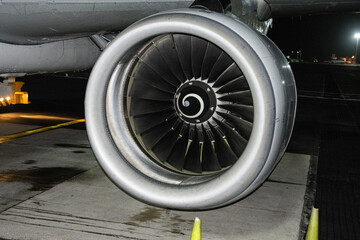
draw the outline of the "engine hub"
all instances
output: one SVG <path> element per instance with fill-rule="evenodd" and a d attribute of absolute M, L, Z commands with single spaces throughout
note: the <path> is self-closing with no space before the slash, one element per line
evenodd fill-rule
<path fill-rule="evenodd" d="M 187 122 L 192 123 L 202 123 L 207 121 L 214 113 L 216 108 L 217 102 L 216 96 L 214 92 L 210 86 L 206 83 L 202 81 L 195 80 L 193 81 L 188 81 L 179 87 L 175 95 L 175 108 L 178 115 L 181 119 Z"/>

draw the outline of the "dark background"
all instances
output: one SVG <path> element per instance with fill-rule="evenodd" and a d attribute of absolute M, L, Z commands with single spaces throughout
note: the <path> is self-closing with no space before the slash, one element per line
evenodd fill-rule
<path fill-rule="evenodd" d="M 326 15 L 308 16 L 281 18 L 273 19 L 273 26 L 268 35 L 279 47 L 285 55 L 289 55 L 293 51 L 301 50 L 304 61 L 308 61 L 313 62 L 314 59 L 318 59 L 319 61 L 330 60 L 332 54 L 336 54 L 337 57 L 346 57 L 348 58 L 355 55 L 356 41 L 354 37 L 355 33 L 360 31 L 360 14 L 328 14 Z"/>

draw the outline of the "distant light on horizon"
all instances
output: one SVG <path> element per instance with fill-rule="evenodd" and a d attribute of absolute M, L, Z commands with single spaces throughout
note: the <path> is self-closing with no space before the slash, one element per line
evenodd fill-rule
<path fill-rule="evenodd" d="M 359 39 L 360 37 L 360 33 L 356 33 L 354 36 L 354 38 Z"/>

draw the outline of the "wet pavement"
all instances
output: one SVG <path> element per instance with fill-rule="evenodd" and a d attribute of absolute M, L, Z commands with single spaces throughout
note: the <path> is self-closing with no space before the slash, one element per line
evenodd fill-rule
<path fill-rule="evenodd" d="M 185 212 L 156 208 L 140 202 L 130 197 L 114 186 L 97 165 L 93 157 L 76 159 L 72 157 L 73 162 L 68 162 L 67 167 L 62 167 L 57 175 L 49 177 L 55 167 L 49 168 L 41 167 L 28 170 L 18 170 L 19 173 L 31 174 L 20 178 L 16 173 L 13 180 L 19 182 L 2 182 L 1 184 L 15 183 L 19 185 L 11 187 L 21 191 L 2 199 L 6 200 L 13 196 L 13 203 L 7 203 L 0 215 L 0 238 L 7 239 L 175 239 L 190 239 L 193 221 L 196 216 L 202 220 L 202 239 L 259 239 L 298 239 L 300 225 L 310 157 L 306 155 L 292 154 L 286 154 L 284 158 L 266 183 L 253 194 L 247 198 L 235 204 L 216 210 L 197 212 L 189 211 Z M 51 170 L 44 176 L 56 185 L 50 189 L 42 180 L 38 179 L 38 169 Z M 59 154 L 49 153 L 54 163 L 64 164 L 65 159 Z M 66 170 L 77 175 L 65 181 L 66 175 L 60 176 Z M 64 129 L 67 131 L 57 130 L 57 136 L 61 137 L 69 131 L 80 131 Z M 9 175 L 10 179 L 14 177 L 14 171 L 4 171 L 3 175 Z M 23 191 L 29 191 L 26 199 L 18 199 L 25 196 Z M 39 161 L 30 163 L 30 165 L 40 166 Z M 70 154 L 74 153 L 70 149 L 64 150 Z M 85 172 L 77 174 L 73 170 Z M 57 180 L 64 181 L 57 185 Z M 30 138 L 35 136 L 28 137 L 28 141 L 32 142 Z M 70 155 L 65 158 L 70 160 Z M 9 193 L 9 188 L 4 190 Z"/>
<path fill-rule="evenodd" d="M 97 165 L 95 161 L 87 139 L 85 130 L 69 129 L 62 128 L 25 137 L 6 142 L 0 144 L 0 151 L 1 155 L 0 162 L 0 211 L 3 211 L 19 203 L 47 190 L 68 179 Z M 73 143 L 69 147 L 69 139 Z M 13 124 L 7 127 L 14 128 Z M 33 126 L 34 129 L 40 126 Z M 28 130 L 31 125 L 27 125 Z M 23 129 L 19 127 L 16 129 Z"/>
<path fill-rule="evenodd" d="M 244 200 L 230 206 L 216 210 L 199 212 L 185 212 L 162 209 L 144 204 L 126 195 L 111 183 L 98 166 L 88 143 L 84 123 L 69 126 L 23 137 L 0 143 L 0 238 L 7 239 L 189 239 L 194 218 L 198 216 L 202 221 L 202 233 L 204 239 L 239 239 L 240 235 L 244 239 L 297 239 L 300 231 L 310 157 L 302 154 L 287 154 L 267 182 L 253 194 Z M 69 95 L 62 104 L 52 95 L 52 101 L 44 101 L 44 96 L 34 94 L 31 106 L 14 106 L 0 114 L 0 136 L 45 127 L 84 117 L 82 110 L 76 111 L 74 106 L 81 106 L 82 99 L 75 100 Z M 29 89 L 35 88 L 29 84 Z"/>
<path fill-rule="evenodd" d="M 310 157 L 306 155 L 287 154 L 267 182 L 248 198 L 230 206 L 216 210 L 200 212 L 184 212 L 161 209 L 144 204 L 128 196 L 113 185 L 98 166 L 89 146 L 85 130 L 73 128 L 61 128 L 5 142 L 0 144 L 1 159 L 0 166 L 0 239 L 189 239 L 194 218 L 198 215 L 202 220 L 202 233 L 204 239 L 237 239 L 241 236 L 247 239 L 297 239 L 300 225 Z"/>
<path fill-rule="evenodd" d="M 320 239 L 359 239 L 360 220 L 359 205 L 360 154 L 356 146 L 359 145 L 360 101 L 360 68 L 338 66 L 297 64 L 293 66 L 298 88 L 298 108 L 294 132 L 285 156 L 274 173 L 264 185 L 250 197 L 233 205 L 215 211 L 195 212 L 180 212 L 155 208 L 139 202 L 129 197 L 116 188 L 105 176 L 98 166 L 89 146 L 84 124 L 82 123 L 21 138 L 0 144 L 0 239 L 155 239 L 189 239 L 193 220 L 198 215 L 203 221 L 203 239 L 290 239 L 303 239 L 309 215 L 309 209 L 314 205 L 320 209 Z M 32 76 L 30 81 L 38 81 L 32 86 L 29 81 L 28 89 L 36 93 L 31 106 L 14 106 L 10 109 L 0 111 L 0 135 L 4 135 L 52 125 L 83 117 L 83 97 L 86 82 L 83 75 L 72 90 L 70 85 L 58 86 L 59 76 L 52 76 L 49 85 L 62 90 L 78 92 L 74 98 L 73 93 L 62 95 L 54 90 L 50 91 L 51 101 L 37 89 L 45 83 Z M 73 81 L 66 76 L 65 84 Z"/>

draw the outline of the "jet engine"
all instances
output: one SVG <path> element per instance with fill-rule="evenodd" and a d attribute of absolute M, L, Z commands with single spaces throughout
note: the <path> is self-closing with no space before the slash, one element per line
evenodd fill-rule
<path fill-rule="evenodd" d="M 293 127 L 296 105 L 296 90 L 293 75 L 286 59 L 272 41 L 240 21 L 226 15 L 206 10 L 187 9 L 163 12 L 148 17 L 130 26 L 108 45 L 94 66 L 88 84 L 86 96 L 86 122 L 89 139 L 99 163 L 106 174 L 117 186 L 136 199 L 160 207 L 185 210 L 202 210 L 216 208 L 230 204 L 247 196 L 265 181 L 283 154 L 288 143 Z"/>

